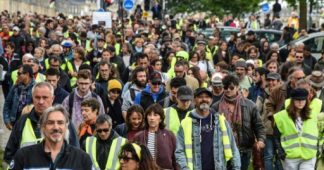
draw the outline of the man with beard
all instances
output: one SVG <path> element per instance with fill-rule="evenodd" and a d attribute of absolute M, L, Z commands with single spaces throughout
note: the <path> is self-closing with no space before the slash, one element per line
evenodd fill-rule
<path fill-rule="evenodd" d="M 255 143 L 256 148 L 259 152 L 264 146 L 265 137 L 265 130 L 258 110 L 255 104 L 251 101 L 242 96 L 239 90 L 239 79 L 235 76 L 229 75 L 223 78 L 224 94 L 220 101 L 216 103 L 211 107 L 216 110 L 218 110 L 221 114 L 222 112 L 233 129 L 233 135 L 234 133 L 236 143 L 240 151 L 241 160 L 242 164 L 241 170 L 247 170 L 250 163 L 252 152 L 252 148 Z"/>
<path fill-rule="evenodd" d="M 69 114 L 62 105 L 57 105 L 49 108 L 45 110 L 40 120 L 41 133 L 44 137 L 44 139 L 41 143 L 23 148 L 18 150 L 13 160 L 11 161 L 9 169 L 13 170 L 17 170 L 30 168 L 35 169 L 63 169 L 67 168 L 72 169 L 78 169 L 91 170 L 92 163 L 90 157 L 84 152 L 68 144 L 66 137 L 68 136 L 69 132 L 68 128 L 69 124 Z M 78 163 L 74 160 L 78 160 Z"/>
<path fill-rule="evenodd" d="M 264 96 L 264 90 L 266 86 L 266 76 L 268 72 L 265 68 L 261 67 L 259 67 L 255 69 L 255 73 L 254 80 L 255 84 L 251 87 L 249 89 L 249 93 L 247 98 L 254 102 L 256 102 L 256 101 L 259 96 L 263 98 Z"/>
<path fill-rule="evenodd" d="M 176 160 L 181 169 L 220 169 L 222 170 L 227 169 L 227 164 L 233 168 L 231 169 L 240 169 L 241 164 L 239 154 L 231 128 L 223 115 L 219 114 L 209 107 L 212 102 L 212 93 L 205 88 L 198 88 L 194 94 L 195 109 L 191 111 L 187 117 L 182 120 L 177 136 L 177 145 L 175 153 Z"/>
<path fill-rule="evenodd" d="M 238 60 L 235 65 L 235 72 L 236 74 L 239 79 L 239 85 L 242 91 L 243 92 L 247 91 L 251 86 L 253 82 L 252 78 L 246 75 L 247 71 L 247 66 L 245 61 L 243 60 Z"/>
<path fill-rule="evenodd" d="M 42 82 L 35 84 L 32 90 L 32 99 L 34 107 L 30 112 L 30 113 L 22 115 L 13 128 L 6 146 L 4 154 L 4 159 L 7 163 L 11 162 L 12 158 L 16 153 L 18 149 L 27 146 L 35 144 L 41 141 L 42 139 L 41 131 L 41 127 L 39 123 L 40 118 L 45 110 L 50 107 L 51 107 L 54 99 L 54 89 L 50 83 L 46 82 Z M 76 131 L 71 124 L 68 125 L 69 131 L 69 144 L 79 147 L 78 139 L 77 136 Z"/>
<path fill-rule="evenodd" d="M 110 80 L 110 74 L 111 68 L 109 62 L 105 61 L 100 61 L 98 65 L 99 67 L 99 76 L 96 80 L 97 83 L 101 85 L 101 88 L 102 86 L 105 92 L 106 95 L 108 91 L 107 90 L 108 81 Z"/>
<path fill-rule="evenodd" d="M 122 107 L 122 113 L 125 120 L 126 117 L 126 113 L 129 107 L 130 107 L 134 104 L 135 96 L 141 92 L 143 91 L 146 86 L 147 82 L 147 73 L 145 68 L 141 67 L 137 67 L 133 70 L 132 75 L 132 79 L 131 84 L 130 84 L 128 89 L 126 90 L 125 91 L 122 96 L 123 100 Z"/>
<path fill-rule="evenodd" d="M 220 75 L 216 75 L 212 78 L 211 82 L 211 86 L 213 95 L 213 100 L 212 104 L 213 104 L 220 100 L 224 93 L 224 90 L 222 82 L 222 76 Z"/>

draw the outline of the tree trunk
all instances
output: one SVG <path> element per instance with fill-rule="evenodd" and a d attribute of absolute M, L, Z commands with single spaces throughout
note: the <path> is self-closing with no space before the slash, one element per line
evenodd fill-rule
<path fill-rule="evenodd" d="M 298 2 L 300 2 L 299 6 L 300 10 L 300 25 L 299 29 L 301 30 L 302 29 L 306 29 L 307 31 L 307 0 L 301 0 Z"/>

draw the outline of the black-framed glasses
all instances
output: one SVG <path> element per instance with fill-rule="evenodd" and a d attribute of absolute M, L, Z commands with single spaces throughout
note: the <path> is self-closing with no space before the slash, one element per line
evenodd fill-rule
<path fill-rule="evenodd" d="M 227 89 L 231 90 L 234 90 L 235 88 L 236 87 L 231 85 L 229 86 L 224 86 L 224 90 L 229 90 Z"/>
<path fill-rule="evenodd" d="M 122 161 L 128 162 L 130 160 L 135 160 L 135 158 L 126 156 L 127 155 L 121 155 L 117 157 L 120 159 L 118 160 L 124 160 Z"/>
<path fill-rule="evenodd" d="M 96 131 L 97 133 L 101 133 L 104 132 L 106 133 L 110 130 L 108 128 L 104 129 L 97 129 Z"/>

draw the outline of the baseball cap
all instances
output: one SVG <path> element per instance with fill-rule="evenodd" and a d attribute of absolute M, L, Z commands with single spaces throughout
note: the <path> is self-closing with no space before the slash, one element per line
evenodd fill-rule
<path fill-rule="evenodd" d="M 306 100 L 308 96 L 308 91 L 306 89 L 300 88 L 296 88 L 298 89 L 293 89 L 291 93 L 291 98 L 297 100 Z"/>
<path fill-rule="evenodd" d="M 198 46 L 200 44 L 206 45 L 206 42 L 204 40 L 201 40 L 197 41 Z"/>
<path fill-rule="evenodd" d="M 223 87 L 222 78 L 218 76 L 214 76 L 211 81 L 212 82 L 212 86 L 217 87 Z"/>
<path fill-rule="evenodd" d="M 162 78 L 160 73 L 155 71 L 151 73 L 150 76 L 150 81 L 153 83 L 158 82 L 162 82 Z"/>
<path fill-rule="evenodd" d="M 272 80 L 280 80 L 281 78 L 281 77 L 279 73 L 268 73 L 266 79 L 269 80 L 269 79 Z"/>
<path fill-rule="evenodd" d="M 210 97 L 214 96 L 213 95 L 211 91 L 210 91 L 206 88 L 199 88 L 195 90 L 194 97 L 196 97 L 200 95 L 201 94 L 205 93 Z"/>
<path fill-rule="evenodd" d="M 12 30 L 15 31 L 19 32 L 20 31 L 19 27 L 15 26 L 14 26 Z"/>
<path fill-rule="evenodd" d="M 178 88 L 177 94 L 177 98 L 180 100 L 192 100 L 193 98 L 193 91 L 187 86 L 182 86 Z"/>

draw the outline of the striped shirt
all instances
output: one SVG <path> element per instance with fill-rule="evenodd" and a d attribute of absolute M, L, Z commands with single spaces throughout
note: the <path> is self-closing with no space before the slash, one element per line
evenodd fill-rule
<path fill-rule="evenodd" d="M 154 160 L 155 160 L 155 135 L 157 134 L 150 132 L 148 132 L 148 141 L 147 146 Z"/>

